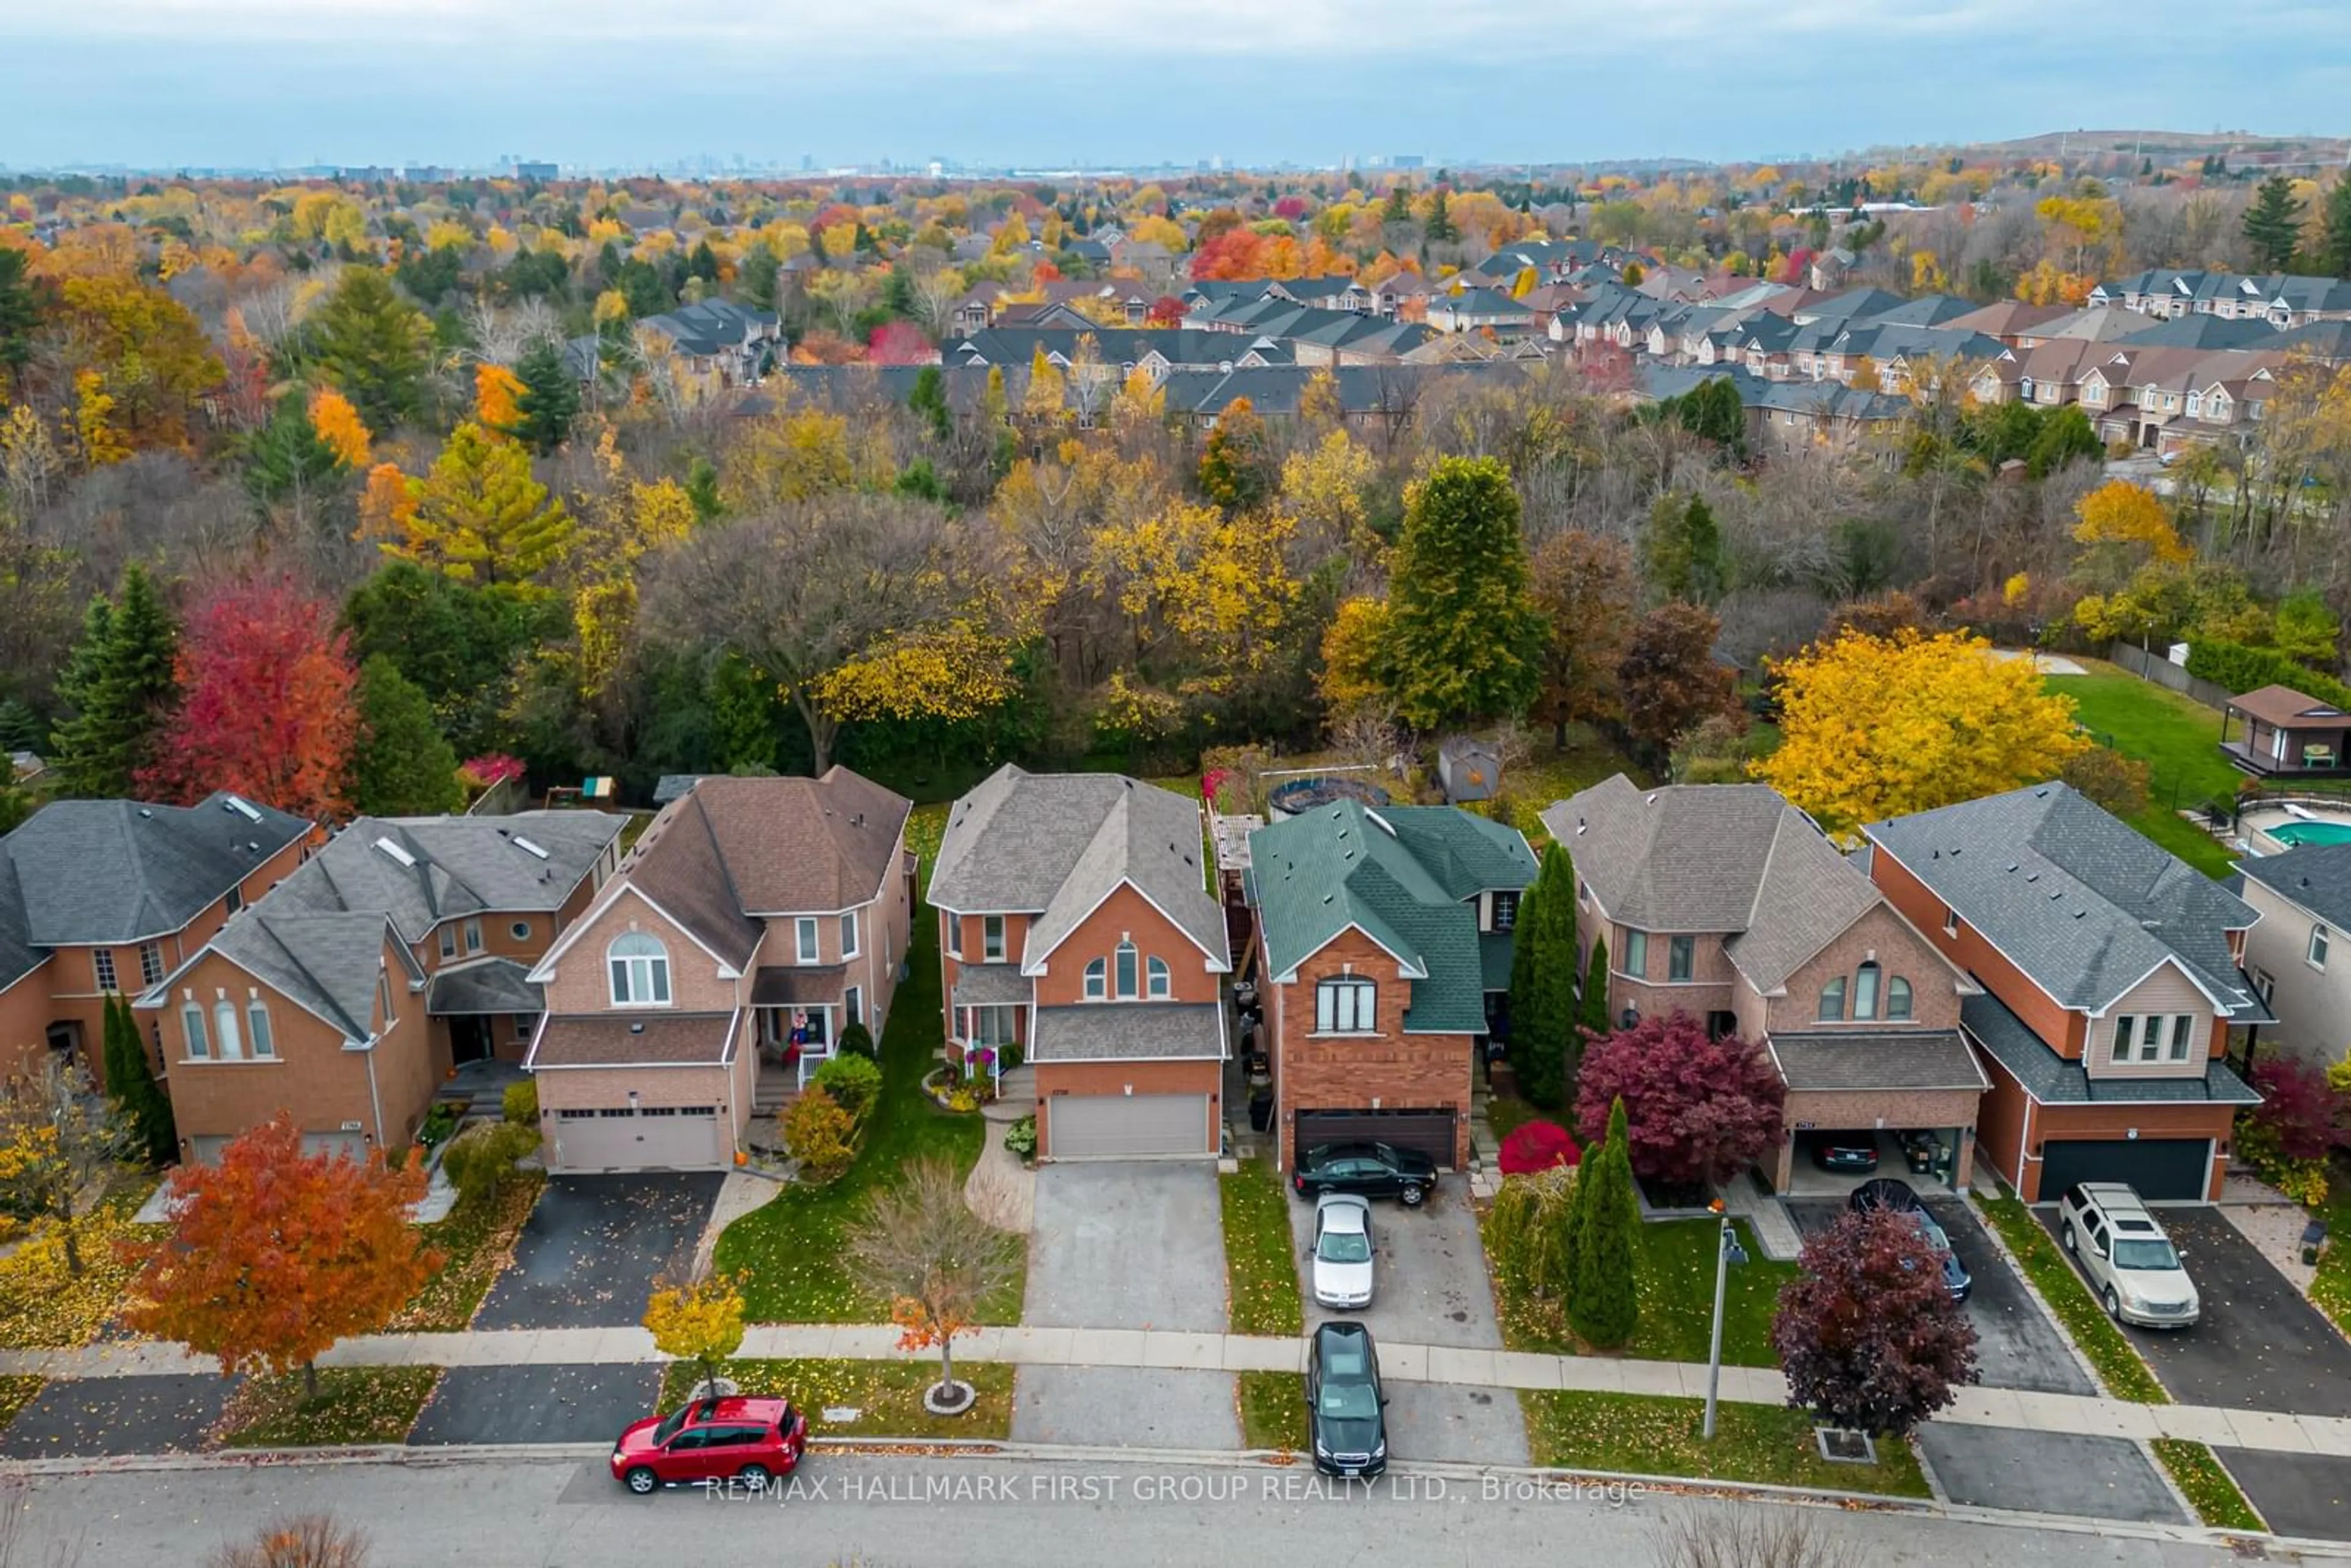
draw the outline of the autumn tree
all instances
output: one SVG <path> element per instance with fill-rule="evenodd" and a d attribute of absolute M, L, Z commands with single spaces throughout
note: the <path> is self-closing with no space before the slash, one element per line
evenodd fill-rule
<path fill-rule="evenodd" d="M 135 1133 L 111 1104 L 99 1098 L 87 1073 L 68 1058 L 46 1053 L 0 1088 L 0 1212 L 21 1222 L 47 1224 L 58 1234 L 69 1274 L 79 1276 L 85 1268 L 78 1231 L 90 1199 L 120 1161 L 134 1153 Z"/>
<path fill-rule="evenodd" d="M 430 701 L 386 653 L 371 654 L 360 667 L 357 690 L 358 725 L 351 757 L 351 799 L 354 809 L 364 814 L 381 816 L 431 815 L 462 809 L 465 790 L 457 779 L 458 757 L 438 727 Z"/>
<path fill-rule="evenodd" d="M 130 794 L 139 773 L 152 763 L 158 733 L 178 700 L 178 629 L 143 568 L 136 562 L 126 568 L 117 599 L 94 598 L 87 612 L 82 637 L 58 683 L 58 695 L 72 715 L 57 727 L 55 765 L 61 794 L 113 799 Z"/>
<path fill-rule="evenodd" d="M 371 457 L 371 435 L 354 405 L 340 392 L 330 388 L 321 388 L 310 394 L 307 411 L 315 432 L 343 468 L 356 474 L 369 467 Z"/>
<path fill-rule="evenodd" d="M 69 277 L 59 286 L 56 329 L 63 346 L 64 368 L 77 379 L 96 378 L 89 384 L 108 401 L 104 423 L 120 440 L 134 448 L 187 445 L 202 399 L 222 382 L 225 370 L 197 318 L 169 293 L 128 276 Z"/>
<path fill-rule="evenodd" d="M 0 245 L 0 391 L 12 390 L 32 359 L 34 333 L 41 319 L 41 305 L 29 277 L 27 252 L 13 246 Z"/>
<path fill-rule="evenodd" d="M 852 1280 L 870 1296 L 889 1305 L 892 1321 L 902 1329 L 901 1349 L 938 1348 L 942 1377 L 931 1393 L 935 1404 L 958 1409 L 969 1405 L 971 1391 L 954 1378 L 953 1338 L 978 1325 L 991 1301 L 1020 1277 L 1022 1243 L 1016 1235 L 994 1228 L 977 1217 L 964 1199 L 964 1179 L 953 1162 L 927 1158 L 910 1165 L 897 1182 L 873 1191 L 843 1236 L 843 1262 Z"/>
<path fill-rule="evenodd" d="M 2048 693 L 2031 659 L 1994 659 L 1985 640 L 1959 632 L 1928 637 L 1907 632 L 1887 639 L 1850 632 L 1772 667 L 1781 683 L 1782 744 L 1750 769 L 1833 833 L 1849 833 L 1865 824 L 1991 795 L 2055 777 L 2067 760 L 2090 744 L 2076 727 L 2071 698 Z"/>
<path fill-rule="evenodd" d="M 268 421 L 246 438 L 245 480 L 247 490 L 263 507 L 290 499 L 298 505 L 308 496 L 330 485 L 343 467 L 336 445 L 322 435 L 300 390 L 294 387 L 280 396 Z"/>
<path fill-rule="evenodd" d="M 125 1136 L 125 1153 L 160 1167 L 178 1158 L 179 1147 L 172 1103 L 155 1080 L 145 1039 L 124 996 L 110 992 L 104 1003 L 102 1042 L 103 1089 L 120 1118 Z"/>
<path fill-rule="evenodd" d="M 1805 1240 L 1800 1258 L 1801 1274 L 1782 1289 L 1771 1333 L 1788 1385 L 1791 1406 L 1810 1409 L 1823 1426 L 1906 1437 L 1920 1423 L 1955 1401 L 1957 1387 L 1977 1381 L 1976 1333 L 1944 1282 L 1940 1259 L 1909 1214 L 1879 1209 L 1845 1212 Z"/>
<path fill-rule="evenodd" d="M 1622 716 L 1618 674 L 1634 619 L 1635 589 L 1630 551 L 1618 540 L 1577 530 L 1564 530 L 1551 537 L 1535 551 L 1531 565 L 1531 601 L 1545 623 L 1541 686 L 1529 718 L 1552 727 L 1555 747 L 1564 749 L 1569 724 L 1613 722 Z"/>
<path fill-rule="evenodd" d="M 715 1396 L 717 1366 L 739 1352 L 745 1334 L 745 1304 L 738 1282 L 728 1275 L 705 1270 L 681 1280 L 664 1281 L 653 1291 L 642 1321 L 659 1353 L 676 1360 L 694 1362 L 701 1370 L 706 1392 Z"/>
<path fill-rule="evenodd" d="M 2076 578 L 2097 590 L 2109 592 L 2140 569 L 2150 564 L 2181 566 L 2193 559 L 2193 550 L 2179 538 L 2167 506 L 2152 490 L 2127 480 L 2115 478 L 2092 491 L 2078 503 L 2074 538 L 2085 549 L 2076 566 Z"/>
<path fill-rule="evenodd" d="M 1384 600 L 1359 595 L 1340 601 L 1320 641 L 1321 667 L 1316 677 L 1316 691 L 1333 722 L 1361 714 L 1374 713 L 1384 716 L 1393 710 L 1386 673 L 1386 643 L 1388 607 Z"/>
<path fill-rule="evenodd" d="M 1526 1096 L 1539 1105 L 1557 1106 L 1573 1094 L 1583 1042 L 1576 1028 L 1577 946 L 1574 868 L 1567 851 L 1555 841 L 1545 848 L 1536 881 L 1523 894 L 1514 932 L 1510 991 L 1510 1061 Z"/>
<path fill-rule="evenodd" d="M 205 1561 L 204 1568 L 370 1568 L 371 1558 L 367 1536 L 322 1513 L 312 1513 L 269 1520 L 246 1539 L 225 1544 Z"/>
<path fill-rule="evenodd" d="M 1686 1011 L 1648 1017 L 1593 1042 L 1584 1054 L 1577 1101 L 1578 1129 L 1588 1141 L 1603 1134 L 1614 1105 L 1622 1104 L 1627 1116 L 1629 1155 L 1635 1174 L 1680 1189 L 1720 1186 L 1778 1146 L 1785 1087 L 1761 1047 L 1733 1035 L 1712 1038 L 1704 1024 Z"/>
<path fill-rule="evenodd" d="M 427 1177 L 421 1161 L 392 1169 L 376 1149 L 361 1163 L 340 1152 L 306 1154 L 290 1114 L 282 1113 L 229 1142 L 216 1165 L 183 1165 L 172 1176 L 170 1233 L 129 1249 L 141 1271 L 124 1321 L 137 1332 L 185 1344 L 192 1352 L 218 1358 L 225 1375 L 302 1369 L 308 1396 L 317 1396 L 316 1357 L 343 1338 L 380 1331 L 441 1263 L 408 1222 L 408 1210 L 423 1197 Z"/>
<path fill-rule="evenodd" d="M 1657 758 L 1665 756 L 1676 738 L 1708 717 L 1732 710 L 1735 672 L 1715 659 L 1714 647 L 1721 628 L 1713 612 L 1691 603 L 1674 600 L 1649 612 L 1634 624 L 1616 672 L 1626 734 Z"/>
<path fill-rule="evenodd" d="M 192 802 L 219 789 L 229 790 L 298 815 L 325 820 L 343 813 L 357 721 L 352 702 L 357 675 L 331 604 L 308 596 L 286 580 L 258 580 L 219 589 L 194 609 L 179 654 L 178 679 L 184 695 L 140 784 L 165 800 Z"/>
<path fill-rule="evenodd" d="M 2280 172 L 2262 181 L 2241 219 L 2241 230 L 2259 265 L 2267 271 L 2284 272 L 2292 268 L 2300 243 L 2304 204 L 2294 195 L 2292 178 Z"/>
<path fill-rule="evenodd" d="M 1506 466 L 1496 458 L 1442 458 L 1407 489 L 1404 522 L 1393 559 L 1386 623 L 1386 683 L 1399 717 L 1422 729 L 1522 714 L 1539 691 L 1544 627 L 1529 592 L 1529 563 L 1521 533 L 1520 502 Z"/>
<path fill-rule="evenodd" d="M 413 486 L 416 503 L 402 538 L 383 542 L 386 552 L 426 565 L 467 583 L 522 590 L 563 558 L 575 528 L 568 510 L 531 474 L 528 454 L 522 446 L 495 438 L 480 425 L 468 422 L 456 426 L 425 478 Z"/>
<path fill-rule="evenodd" d="M 1273 492 L 1278 475 L 1264 423 L 1246 397 L 1235 398 L 1217 416 L 1217 422 L 1205 444 L 1199 462 L 1197 479 L 1201 494 L 1211 503 L 1230 511 L 1243 511 L 1260 506 Z"/>
<path fill-rule="evenodd" d="M 502 431 L 542 455 L 550 454 L 565 441 L 580 407 L 579 382 L 569 362 L 562 344 L 544 337 L 533 344 L 516 363 L 514 373 L 520 385 L 515 398 L 515 418 Z"/>
<path fill-rule="evenodd" d="M 308 323 L 308 349 L 322 371 L 353 404 L 369 429 L 382 434 L 419 415 L 430 364 L 431 326 L 423 314 L 401 298 L 385 274 L 372 267 L 345 267 L 334 292 Z"/>

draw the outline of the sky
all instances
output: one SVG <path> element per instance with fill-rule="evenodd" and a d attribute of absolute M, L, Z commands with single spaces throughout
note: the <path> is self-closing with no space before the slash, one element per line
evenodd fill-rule
<path fill-rule="evenodd" d="M 704 156 L 798 166 L 947 160 L 985 166 L 1330 163 L 1407 152 L 1437 162 L 1565 162 L 1668 156 L 1731 161 L 1823 154 L 1871 146 L 1999 139 L 2080 127 L 2341 134 L 2351 131 L 2351 5 L 2343 0 L 2231 0 L 2225 25 L 2199 25 L 2164 42 L 2120 25 L 2131 11 L 2058 0 L 0 0 L 0 166 L 487 165 L 514 153 L 582 169 L 653 167 Z"/>

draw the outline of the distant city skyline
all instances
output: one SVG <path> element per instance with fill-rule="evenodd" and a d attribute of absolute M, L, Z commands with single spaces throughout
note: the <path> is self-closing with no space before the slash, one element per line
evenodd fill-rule
<path fill-rule="evenodd" d="M 2241 0 L 2191 48 L 2134 48 L 2121 22 L 2092 31 L 2078 13 L 2038 0 L 1809 0 L 1760 11 L 1750 0 L 1683 0 L 1664 8 L 1571 0 L 1533 7 L 1458 0 L 1439 13 L 1390 0 L 1263 8 L 1235 0 L 1198 0 L 1179 16 L 1130 0 L 904 0 L 885 13 L 791 0 L 679 0 L 668 9 L 580 0 L 89 0 L 33 13 L 23 0 L 0 30 L 11 65 L 0 108 L 0 165 L 236 168 L 483 166 L 514 156 L 579 169 L 670 167 L 706 159 L 786 170 L 949 161 L 977 168 L 1325 166 L 1384 152 L 1497 164 L 1677 157 L 1712 162 L 1827 154 L 1874 146 L 1994 141 L 2074 125 L 2342 134 L 2351 99 L 2351 6 Z"/>

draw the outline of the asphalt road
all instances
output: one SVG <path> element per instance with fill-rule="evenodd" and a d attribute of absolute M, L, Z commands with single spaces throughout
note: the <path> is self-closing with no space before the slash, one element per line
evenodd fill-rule
<path fill-rule="evenodd" d="M 1782 1513 L 1778 1504 L 1665 1499 L 1488 1498 L 1475 1479 L 1450 1479 L 1443 1499 L 1405 1495 L 1407 1475 L 1348 1497 L 1294 1470 L 1192 1469 L 1134 1464 L 830 1457 L 820 1452 L 802 1470 L 800 1497 L 729 1502 L 678 1491 L 638 1500 L 621 1493 L 598 1461 L 241 1468 L 35 1478 L 7 1504 L 16 1521 L 16 1562 L 95 1568 L 183 1568 L 278 1516 L 323 1511 L 370 1538 L 371 1568 L 462 1563 L 522 1568 L 637 1568 L 649 1562 L 757 1563 L 787 1568 L 1087 1568 L 1238 1563 L 1567 1563 L 1646 1568 L 1662 1528 L 1679 1518 L 1717 1532 L 1737 1517 Z M 2004 1568 L 2090 1568 L 2102 1564 L 2219 1568 L 2229 1553 L 2199 1543 L 1807 1507 L 1786 1511 L 1874 1568 L 1998 1563 Z"/>

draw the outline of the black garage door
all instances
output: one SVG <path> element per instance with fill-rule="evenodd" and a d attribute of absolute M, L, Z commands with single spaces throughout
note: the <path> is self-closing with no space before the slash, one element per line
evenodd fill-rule
<path fill-rule="evenodd" d="M 1456 1114 L 1448 1110 L 1301 1111 L 1295 1118 L 1295 1144 L 1298 1151 L 1330 1143 L 1375 1141 L 1426 1154 L 1439 1168 L 1449 1169 L 1454 1166 Z"/>
<path fill-rule="evenodd" d="M 2043 1202 L 2054 1202 L 2069 1186 L 2092 1181 L 2126 1183 L 2147 1200 L 2202 1201 L 2207 1196 L 2212 1146 L 2206 1139 L 2044 1141 L 2040 1196 Z"/>

